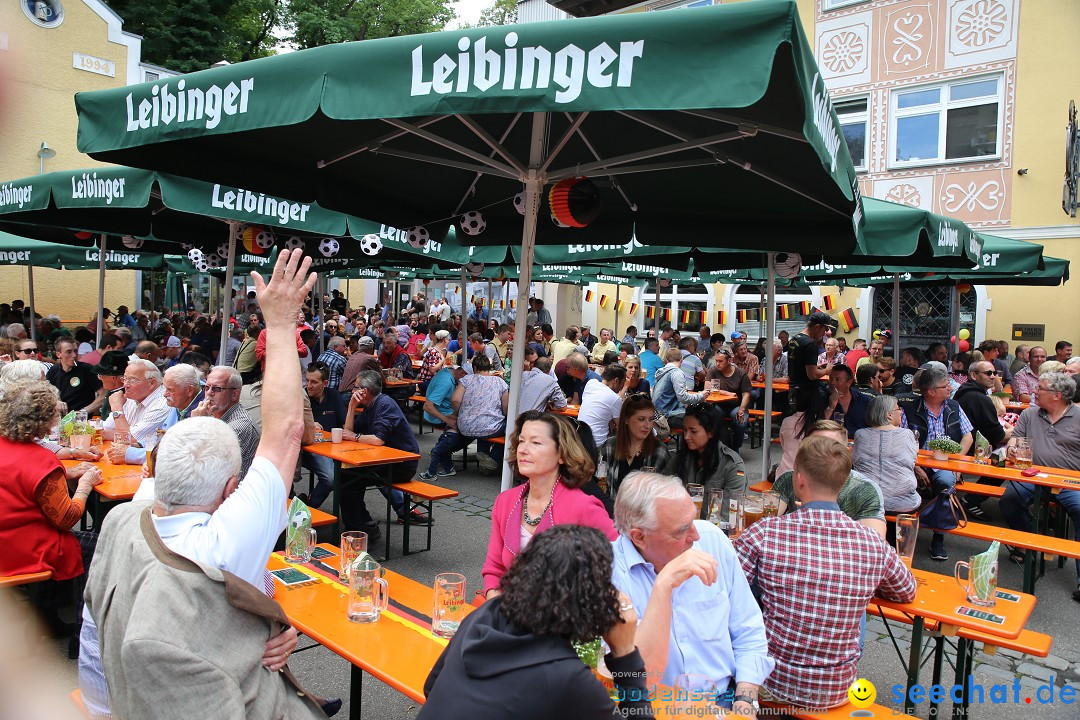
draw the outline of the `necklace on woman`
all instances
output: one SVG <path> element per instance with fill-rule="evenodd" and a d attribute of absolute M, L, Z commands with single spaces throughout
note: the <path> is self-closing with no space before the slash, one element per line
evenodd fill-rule
<path fill-rule="evenodd" d="M 558 477 L 552 487 L 551 495 L 546 506 L 536 518 L 531 518 L 528 512 L 528 500 L 529 492 L 526 493 L 523 504 L 523 519 L 525 523 L 531 527 L 537 526 L 547 511 L 552 505 L 555 488 L 559 481 Z"/>

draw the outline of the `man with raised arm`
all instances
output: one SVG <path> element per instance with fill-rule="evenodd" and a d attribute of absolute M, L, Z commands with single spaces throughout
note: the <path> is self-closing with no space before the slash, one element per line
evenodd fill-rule
<path fill-rule="evenodd" d="M 296 635 L 279 605 L 265 594 L 269 587 L 264 565 L 287 521 L 286 506 L 303 431 L 301 387 L 295 381 L 300 366 L 295 344 L 295 318 L 305 296 L 314 287 L 315 274 L 306 277 L 311 261 L 297 250 L 281 252 L 269 283 L 251 273 L 267 326 L 265 382 L 276 390 L 263 396 L 263 432 L 252 467 L 240 483 L 241 451 L 235 434 L 223 421 L 212 417 L 193 417 L 171 428 L 158 446 L 153 505 L 133 502 L 115 509 L 104 523 L 86 593 L 87 617 L 97 624 L 91 639 L 84 631 L 82 648 L 89 664 L 100 636 L 100 658 L 112 697 L 112 712 L 119 717 L 189 718 L 196 717 L 323 717 L 318 701 L 299 689 L 284 663 L 296 644 Z M 89 689 L 101 691 L 79 667 L 84 700 Z M 192 687 L 180 693 L 168 679 L 187 678 Z"/>

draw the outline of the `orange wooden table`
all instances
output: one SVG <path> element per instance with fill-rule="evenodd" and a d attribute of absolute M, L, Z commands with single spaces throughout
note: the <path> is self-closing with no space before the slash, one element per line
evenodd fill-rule
<path fill-rule="evenodd" d="M 342 466 L 356 467 L 374 469 L 382 466 L 411 461 L 419 461 L 420 455 L 387 447 L 371 445 L 354 441 L 344 441 L 340 443 L 324 442 L 304 446 L 303 450 L 332 459 L 334 464 L 333 485 L 333 513 L 335 517 L 334 534 L 339 534 L 341 527 L 340 502 L 341 472 Z M 387 497 L 385 559 L 390 557 L 391 504 Z M 389 488 L 390 484 L 388 479 L 384 484 Z M 382 482 L 382 477 L 377 474 L 377 478 Z"/>
<path fill-rule="evenodd" d="M 112 505 L 131 500 L 142 482 L 142 465 L 122 464 L 111 463 L 108 459 L 107 454 L 112 445 L 111 441 L 105 441 L 102 448 L 103 455 L 101 459 L 93 462 L 82 460 L 62 460 L 61 463 L 67 468 L 75 467 L 85 461 L 101 470 L 103 481 L 95 487 L 89 499 L 90 511 L 95 530 L 99 530 L 105 515 Z"/>
<path fill-rule="evenodd" d="M 343 586 L 327 579 L 322 580 L 290 589 L 275 580 L 275 598 L 296 628 L 333 652 L 351 663 L 350 717 L 359 719 L 362 700 L 362 678 L 364 670 L 416 702 L 425 703 L 423 687 L 429 673 L 445 646 L 445 641 L 431 636 L 430 623 L 426 629 L 383 614 L 376 623 L 362 624 L 347 620 L 347 595 Z M 386 569 L 390 601 L 409 610 L 414 614 L 430 618 L 434 601 L 434 587 L 424 585 Z M 280 555 L 274 553 L 267 563 L 267 570 L 295 567 L 285 563 Z M 324 560 L 330 568 L 337 569 L 339 556 Z M 319 544 L 322 548 L 338 554 L 339 549 L 331 544 Z M 475 608 L 466 603 L 466 614 Z"/>
<path fill-rule="evenodd" d="M 871 602 L 878 607 L 889 608 L 905 613 L 912 619 L 912 634 L 909 657 L 906 665 L 908 690 L 917 683 L 921 661 L 923 630 L 927 619 L 938 622 L 938 632 L 943 636 L 956 636 L 957 630 L 961 628 L 973 630 L 1004 639 L 1014 639 L 1020 635 L 1035 605 L 1035 597 L 1029 594 L 999 589 L 997 603 L 991 608 L 978 607 L 967 601 L 965 592 L 952 576 L 912 569 L 918 584 L 915 598 L 909 603 L 900 603 L 876 597 Z M 964 688 L 965 702 L 961 705 L 966 712 L 967 682 L 970 671 L 961 674 L 962 669 L 971 667 L 973 647 L 970 641 L 957 637 L 957 683 Z M 933 684 L 940 684 L 944 644 L 939 642 L 935 651 Z M 992 621 L 964 613 L 973 611 L 993 615 Z M 905 711 L 912 714 L 915 706 L 905 693 Z M 936 708 L 931 710 L 931 718 L 936 714 Z"/>
<path fill-rule="evenodd" d="M 580 405 L 576 404 L 568 404 L 563 408 L 554 409 L 552 412 L 569 417 L 578 417 Z"/>
<path fill-rule="evenodd" d="M 788 392 L 790 389 L 789 379 L 774 379 L 773 384 L 773 392 Z M 763 381 L 752 381 L 751 383 L 752 387 L 759 389 L 765 389 L 766 385 Z"/>
<path fill-rule="evenodd" d="M 399 379 L 384 379 L 384 390 L 388 390 L 415 386 L 421 383 L 421 381 L 417 379 L 409 379 L 405 378 Z"/>
<path fill-rule="evenodd" d="M 1019 413 L 1029 408 L 1031 403 L 1015 402 L 1010 401 L 1005 403 L 1007 411 Z"/>
<path fill-rule="evenodd" d="M 738 395 L 735 393 L 727 391 L 717 390 L 708 393 L 705 399 L 706 403 L 726 403 L 738 401 Z"/>

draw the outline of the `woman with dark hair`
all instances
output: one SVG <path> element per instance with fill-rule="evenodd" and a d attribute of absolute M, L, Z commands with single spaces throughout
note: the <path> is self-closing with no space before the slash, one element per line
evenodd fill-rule
<path fill-rule="evenodd" d="M 578 524 L 596 528 L 613 541 L 618 535 L 601 501 L 579 489 L 592 479 L 595 466 L 572 423 L 561 415 L 538 411 L 527 411 L 518 417 L 507 457 L 518 485 L 501 493 L 496 499 L 492 512 L 492 530 L 486 559 L 482 570 L 485 594 L 490 598 L 500 593 L 500 580 L 512 562 L 536 535 L 558 524 Z"/>
<path fill-rule="evenodd" d="M 687 407 L 684 423 L 683 442 L 678 452 L 670 458 L 664 469 L 664 474 L 680 477 L 685 484 L 694 483 L 704 485 L 707 489 L 740 492 L 747 490 L 747 481 L 743 459 L 739 454 L 722 443 L 720 439 L 722 420 L 719 414 L 704 403 Z"/>
<path fill-rule="evenodd" d="M 621 482 L 630 473 L 650 466 L 654 470 L 664 467 L 668 460 L 668 452 L 664 443 L 660 442 L 653 431 L 655 408 L 651 399 L 647 394 L 629 394 L 622 406 L 616 432 L 608 438 L 602 450 L 602 456 L 607 468 L 607 479 L 610 496 L 615 497 Z"/>
<path fill-rule="evenodd" d="M 503 593 L 469 614 L 432 669 L 424 686 L 427 701 L 416 717 L 452 720 L 477 718 L 529 720 L 612 718 L 616 710 L 607 692 L 581 660 L 571 644 L 603 637 L 611 651 L 603 659 L 622 695 L 619 710 L 627 717 L 653 718 L 646 688 L 645 665 L 634 643 L 638 615 L 626 595 L 619 593 L 611 583 L 613 555 L 610 543 L 596 529 L 563 524 L 537 537 L 514 561 L 501 580 Z"/>

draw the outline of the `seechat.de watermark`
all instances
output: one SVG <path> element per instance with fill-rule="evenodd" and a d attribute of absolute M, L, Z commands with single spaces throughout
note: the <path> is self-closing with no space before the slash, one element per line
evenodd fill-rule
<path fill-rule="evenodd" d="M 1012 684 L 995 684 L 987 686 L 974 682 L 973 676 L 968 677 L 967 700 L 968 704 L 985 704 L 1050 705 L 1055 704 L 1072 705 L 1076 700 L 1077 688 L 1067 685 L 1055 688 L 1053 679 L 1047 684 L 1041 685 L 1034 689 L 1022 687 L 1019 679 L 1015 679 Z M 945 686 L 936 684 L 928 687 L 918 684 L 913 685 L 907 690 L 903 684 L 892 685 L 892 701 L 901 706 L 908 700 L 915 705 L 925 702 L 940 703 L 950 701 L 954 703 L 964 702 L 964 687 L 960 685 Z M 904 707 L 896 707 L 893 714 L 904 714 Z"/>

